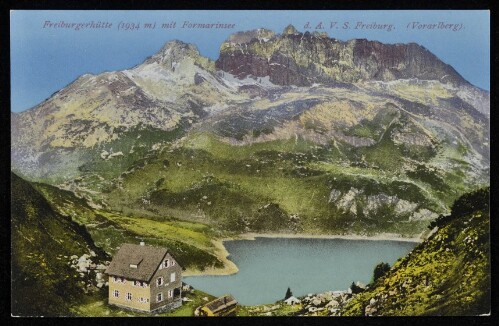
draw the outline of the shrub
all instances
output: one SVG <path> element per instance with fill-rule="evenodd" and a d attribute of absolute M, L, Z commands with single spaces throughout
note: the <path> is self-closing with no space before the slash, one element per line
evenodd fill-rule
<path fill-rule="evenodd" d="M 387 263 L 381 262 L 375 266 L 373 273 L 373 278 L 372 283 L 376 282 L 376 281 L 384 275 L 386 274 L 386 272 L 390 270 L 390 265 Z"/>
<path fill-rule="evenodd" d="M 439 227 L 447 223 L 452 220 L 471 213 L 482 210 L 489 210 L 490 187 L 486 187 L 475 191 L 470 193 L 467 193 L 458 198 L 453 204 L 451 208 L 451 215 L 441 215 L 436 219 L 429 224 L 428 228 L 431 229 L 438 226 Z"/>
<path fill-rule="evenodd" d="M 361 293 L 364 289 L 361 287 L 355 284 L 355 282 L 351 282 L 353 283 L 351 284 L 350 288 L 352 292 L 352 294 L 356 294 Z"/>

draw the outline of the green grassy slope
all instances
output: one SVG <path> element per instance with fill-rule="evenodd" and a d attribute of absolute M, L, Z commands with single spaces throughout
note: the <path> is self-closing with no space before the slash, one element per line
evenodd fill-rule
<path fill-rule="evenodd" d="M 84 199 L 76 197 L 74 193 L 47 184 L 35 183 L 34 186 L 43 194 L 54 210 L 63 215 L 69 216 L 75 221 L 85 226 L 97 245 L 101 247 L 109 254 L 113 254 L 122 243 L 137 243 L 144 240 L 149 244 L 168 247 L 186 269 L 203 270 L 207 268 L 219 268 L 224 266 L 217 256 L 215 247 L 211 240 L 216 238 L 220 235 L 207 225 L 193 222 L 185 222 L 170 218 L 139 215 L 127 216 L 117 213 L 112 213 L 90 207 Z"/>
<path fill-rule="evenodd" d="M 36 316 L 71 315 L 69 308 L 82 300 L 85 295 L 83 289 L 79 286 L 80 280 L 77 272 L 68 265 L 68 258 L 73 255 L 82 256 L 92 250 L 97 254 L 97 261 L 107 258 L 106 254 L 94 245 L 92 240 L 86 229 L 70 219 L 55 212 L 42 195 L 27 182 L 12 173 L 11 177 L 12 193 L 11 210 L 12 260 L 12 314 L 22 316 L 32 315 Z"/>
<path fill-rule="evenodd" d="M 52 186 L 39 183 L 31 184 L 12 173 L 12 218 L 12 314 L 18 316 L 71 316 L 76 315 L 89 316 L 106 315 L 106 287 L 99 291 L 87 293 L 84 289 L 87 284 L 75 268 L 71 267 L 71 256 L 75 255 L 79 257 L 94 251 L 97 256 L 91 260 L 97 264 L 110 259 L 107 253 L 113 254 L 116 248 L 125 242 L 135 242 L 145 239 L 148 244 L 168 247 L 186 269 L 201 270 L 208 268 L 220 268 L 224 266 L 215 253 L 217 249 L 211 241 L 216 237 L 212 229 L 204 224 L 163 219 L 159 220 L 123 216 L 92 208 L 82 199 L 78 198 L 72 193 Z M 192 315 L 193 303 L 188 303 L 181 310 L 175 311 L 174 315 L 183 314 Z M 118 309 L 109 308 L 114 312 L 110 315 L 125 316 L 129 314 Z"/>
<path fill-rule="evenodd" d="M 366 291 L 353 298 L 342 311 L 342 315 L 362 315 L 366 314 L 381 315 L 476 315 L 490 312 L 490 280 L 491 274 L 490 270 L 489 187 L 460 197 L 453 205 L 451 215 L 441 217 L 430 225 L 439 229 L 429 239 L 418 246 L 408 255 L 398 261 L 384 276 L 379 279 Z"/>
<path fill-rule="evenodd" d="M 211 134 L 195 133 L 188 136 L 180 148 L 165 148 L 149 159 L 112 181 L 101 196 L 110 209 L 130 216 L 170 216 L 180 219 L 205 223 L 222 230 L 236 232 L 269 232 L 365 233 L 392 232 L 407 235 L 417 235 L 425 226 L 426 222 L 408 220 L 408 215 L 396 214 L 381 207 L 375 216 L 365 216 L 361 212 L 356 216 L 341 210 L 329 200 L 331 189 L 339 190 L 345 195 L 352 187 L 361 190 L 364 197 L 382 193 L 400 198 L 437 211 L 442 210 L 442 202 L 428 194 L 429 187 L 420 182 L 398 175 L 396 171 L 383 170 L 346 164 L 347 158 L 333 147 L 316 145 L 302 139 L 294 140 L 281 140 L 241 146 L 232 146 L 221 141 Z M 276 208 L 271 212 L 266 212 L 268 218 L 260 218 L 268 207 Z M 359 202 L 358 213 L 367 203 Z"/>

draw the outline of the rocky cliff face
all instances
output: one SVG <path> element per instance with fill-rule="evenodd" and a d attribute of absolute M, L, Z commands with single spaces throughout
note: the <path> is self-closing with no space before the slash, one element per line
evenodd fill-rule
<path fill-rule="evenodd" d="M 294 85 L 303 86 L 320 83 L 344 82 L 349 83 L 370 80 L 390 81 L 400 79 L 408 79 L 415 78 L 429 80 L 437 80 L 455 85 L 462 85 L 469 84 L 450 66 L 445 64 L 433 54 L 423 47 L 414 43 L 406 44 L 385 44 L 375 41 L 360 39 L 343 42 L 329 37 L 324 33 L 311 32 L 299 33 L 291 24 L 280 34 L 276 34 L 270 31 L 262 29 L 233 35 L 221 45 L 220 56 L 216 63 L 217 68 L 243 78 L 250 75 L 258 77 L 269 76 L 271 82 L 280 85 Z"/>

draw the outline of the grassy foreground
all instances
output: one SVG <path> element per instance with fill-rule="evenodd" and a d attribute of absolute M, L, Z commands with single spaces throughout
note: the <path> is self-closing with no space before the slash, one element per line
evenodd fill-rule
<path fill-rule="evenodd" d="M 185 293 L 182 295 L 190 301 L 184 301 L 181 307 L 172 311 L 168 311 L 152 314 L 125 310 L 121 308 L 108 305 L 107 302 L 107 292 L 93 297 L 87 298 L 86 302 L 72 309 L 75 315 L 89 317 L 87 316 L 98 317 L 192 317 L 196 308 L 216 298 L 211 295 L 198 290 L 192 290 L 191 292 Z"/>
<path fill-rule="evenodd" d="M 381 315 L 385 316 L 398 315 L 408 316 L 423 315 L 474 315 L 490 313 L 491 305 L 490 233 L 489 188 L 461 196 L 453 205 L 451 215 L 441 217 L 430 225 L 436 230 L 432 236 L 399 261 L 367 291 L 361 293 L 349 302 L 342 313 L 344 315 Z"/>

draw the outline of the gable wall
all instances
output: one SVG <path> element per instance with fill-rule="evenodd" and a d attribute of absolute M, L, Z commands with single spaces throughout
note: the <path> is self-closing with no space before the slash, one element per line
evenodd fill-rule
<path fill-rule="evenodd" d="M 175 298 L 168 298 L 168 290 L 181 289 L 182 283 L 182 269 L 175 260 L 175 266 L 171 266 L 171 261 L 175 259 L 168 253 L 165 259 L 170 259 L 170 266 L 166 268 L 158 269 L 151 280 L 150 292 L 151 296 L 151 310 L 154 310 L 173 301 Z M 159 286 L 156 285 L 156 281 L 158 277 L 163 277 L 164 281 L 163 285 Z M 176 276 L 176 282 L 170 282 L 170 274 L 175 272 Z M 162 292 L 163 296 L 163 302 L 157 302 L 157 294 Z"/>

